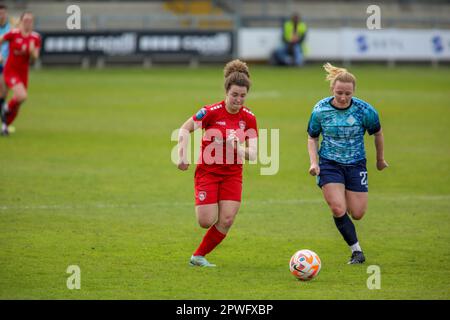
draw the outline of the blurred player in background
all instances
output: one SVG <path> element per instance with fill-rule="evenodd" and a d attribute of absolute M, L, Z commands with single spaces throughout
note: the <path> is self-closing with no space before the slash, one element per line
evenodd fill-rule
<path fill-rule="evenodd" d="M 3 76 L 3 70 L 6 63 L 8 57 L 9 49 L 8 43 L 3 43 L 0 48 L 0 109 L 3 105 L 5 99 L 7 95 L 7 88 Z M 10 31 L 11 27 L 8 17 L 7 11 L 7 7 L 0 3 L 0 37 Z"/>
<path fill-rule="evenodd" d="M 13 91 L 13 95 L 8 103 L 4 103 L 1 107 L 2 131 L 2 135 L 9 135 L 8 126 L 13 122 L 17 115 L 21 104 L 27 99 L 27 92 L 29 63 L 33 62 L 39 58 L 41 43 L 41 38 L 39 34 L 33 31 L 34 18 L 32 13 L 26 12 L 20 16 L 19 28 L 10 31 L 0 37 L 0 44 L 3 44 L 6 40 L 9 44 L 9 53 L 7 61 L 3 71 L 4 79 L 7 87 Z"/>
<path fill-rule="evenodd" d="M 368 197 L 368 181 L 364 140 L 364 135 L 366 131 L 371 135 L 375 135 L 376 159 L 376 166 L 379 171 L 389 166 L 384 159 L 384 139 L 377 111 L 370 104 L 353 96 L 355 90 L 356 78 L 344 68 L 337 68 L 328 63 L 324 65 L 333 96 L 322 99 L 314 107 L 308 125 L 308 150 L 311 162 L 309 173 L 317 178 L 318 185 L 322 190 L 325 199 L 333 214 L 336 226 L 351 249 L 352 253 L 349 264 L 356 264 L 365 262 L 365 257 L 359 244 L 355 227 L 348 214 L 355 220 L 360 220 L 364 215 L 367 207 Z M 319 137 L 321 133 L 323 138 L 319 149 Z"/>
<path fill-rule="evenodd" d="M 224 68 L 225 84 L 225 100 L 202 108 L 185 122 L 180 129 L 178 147 L 180 160 L 177 167 L 181 170 L 187 170 L 189 165 L 187 153 L 189 134 L 199 128 L 205 130 L 202 140 L 200 159 L 195 171 L 195 198 L 197 219 L 200 226 L 208 229 L 201 243 L 191 257 L 190 266 L 200 266 L 211 267 L 215 266 L 206 260 L 205 255 L 212 251 L 225 237 L 233 223 L 241 204 L 242 184 L 242 159 L 255 160 L 257 152 L 257 125 L 256 118 L 252 112 L 243 105 L 250 88 L 249 70 L 246 64 L 236 59 L 228 63 Z"/>

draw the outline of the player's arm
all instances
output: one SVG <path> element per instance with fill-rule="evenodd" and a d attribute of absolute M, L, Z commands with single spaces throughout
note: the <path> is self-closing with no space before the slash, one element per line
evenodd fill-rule
<path fill-rule="evenodd" d="M 37 60 L 39 58 L 40 54 L 40 47 L 36 47 L 36 46 L 33 40 L 32 42 L 31 40 L 29 48 L 30 57 L 30 61 L 33 62 Z"/>
<path fill-rule="evenodd" d="M 3 43 L 5 41 L 3 36 L 0 36 L 0 48 Z M 3 63 L 3 57 L 0 51 L 0 63 Z"/>
<path fill-rule="evenodd" d="M 0 46 L 1 48 L 2 44 L 8 41 L 11 41 L 12 39 L 12 34 L 10 31 L 0 36 Z M 0 63 L 4 62 L 3 61 L 3 57 L 0 53 Z"/>
<path fill-rule="evenodd" d="M 321 114 L 320 110 L 315 107 L 312 112 L 308 124 L 307 128 L 308 136 L 307 145 L 310 161 L 310 165 L 309 172 L 313 177 L 320 174 L 319 162 L 318 158 L 319 142 L 319 136 L 322 131 L 321 120 Z"/>
<path fill-rule="evenodd" d="M 309 173 L 313 176 L 319 175 L 320 171 L 319 163 L 318 158 L 319 138 L 320 137 L 312 137 L 308 134 L 308 151 L 310 159 L 310 166 Z"/>
<path fill-rule="evenodd" d="M 382 129 L 380 124 L 379 117 L 377 112 L 374 108 L 370 106 L 370 107 L 365 109 L 364 118 L 364 127 L 370 135 L 374 135 L 375 144 L 376 152 L 376 160 L 377 158 L 376 166 L 378 170 L 382 170 L 388 166 L 387 162 L 384 159 L 384 138 Z"/>
<path fill-rule="evenodd" d="M 374 134 L 375 145 L 376 151 L 376 157 L 377 161 L 376 165 L 378 170 L 382 170 L 388 166 L 387 162 L 384 159 L 384 138 L 383 133 L 381 127 L 380 130 Z"/>
<path fill-rule="evenodd" d="M 189 161 L 187 158 L 187 153 L 188 145 L 190 137 L 190 133 L 200 127 L 191 117 L 187 120 L 186 120 L 180 128 L 178 136 L 178 153 L 179 159 L 178 164 L 178 168 L 183 171 L 188 169 L 189 165 Z"/>

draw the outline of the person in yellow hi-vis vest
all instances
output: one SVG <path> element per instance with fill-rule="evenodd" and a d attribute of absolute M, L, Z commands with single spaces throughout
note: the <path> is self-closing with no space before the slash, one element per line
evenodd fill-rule
<path fill-rule="evenodd" d="M 275 51 L 275 59 L 278 64 L 299 66 L 303 65 L 304 61 L 304 51 L 302 46 L 306 36 L 307 30 L 307 26 L 301 19 L 299 14 L 296 13 L 292 15 L 291 19 L 285 22 L 283 26 L 283 44 L 280 48 Z"/>

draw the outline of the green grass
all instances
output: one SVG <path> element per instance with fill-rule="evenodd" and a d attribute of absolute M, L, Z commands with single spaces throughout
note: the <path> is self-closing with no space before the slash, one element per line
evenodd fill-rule
<path fill-rule="evenodd" d="M 356 222 L 359 237 L 367 257 L 367 264 L 360 266 L 346 266 L 350 252 L 334 225 L 331 215 L 314 180 L 307 173 L 306 126 L 313 104 L 329 93 L 323 70 L 318 65 L 296 70 L 251 66 L 253 86 L 246 104 L 257 114 L 259 128 L 280 128 L 280 171 L 274 176 L 261 176 L 259 165 L 246 165 L 244 177 L 244 200 L 236 221 L 227 238 L 208 258 L 220 267 L 213 269 L 189 268 L 188 259 L 205 232 L 196 223 L 193 199 L 193 168 L 182 173 L 171 163 L 170 154 L 175 144 L 170 138 L 172 132 L 203 105 L 223 99 L 221 66 L 195 69 L 181 68 L 82 70 L 44 70 L 31 73 L 29 99 L 23 107 L 15 124 L 17 132 L 10 137 L 0 139 L 0 298 L 5 299 L 450 299 L 450 185 L 449 180 L 450 144 L 448 132 L 450 125 L 450 73 L 448 68 L 400 67 L 393 69 L 377 66 L 361 66 L 352 68 L 358 79 L 356 96 L 371 102 L 379 111 L 385 135 L 385 152 L 390 168 L 382 173 L 375 170 L 373 137 L 366 137 L 370 187 L 369 208 L 363 220 Z M 297 282 L 289 273 L 288 262 L 293 252 L 303 248 L 312 249 L 320 255 L 323 264 L 319 277 L 308 283 Z M 81 269 L 81 290 L 69 290 L 66 286 L 68 265 L 78 265 Z M 378 265 L 381 269 L 381 290 L 369 290 L 366 285 L 368 265 Z"/>

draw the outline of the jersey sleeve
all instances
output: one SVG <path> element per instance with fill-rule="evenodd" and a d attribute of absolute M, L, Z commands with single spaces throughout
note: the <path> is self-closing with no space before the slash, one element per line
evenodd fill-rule
<path fill-rule="evenodd" d="M 363 123 L 364 127 L 370 135 L 371 135 L 377 132 L 381 129 L 381 125 L 379 119 L 379 117 L 377 112 L 373 107 L 369 106 L 369 107 L 365 109 L 364 114 Z"/>
<path fill-rule="evenodd" d="M 258 137 L 258 131 L 256 117 L 252 116 L 253 117 L 249 117 L 247 127 L 245 133 L 245 138 L 246 140 L 256 138 Z"/>
<path fill-rule="evenodd" d="M 12 31 L 9 31 L 2 36 L 4 41 L 11 41 L 13 39 L 14 35 Z"/>
<path fill-rule="evenodd" d="M 38 34 L 36 34 L 34 38 L 35 46 L 37 48 L 41 48 L 42 43 L 42 39 L 40 35 Z"/>
<path fill-rule="evenodd" d="M 320 112 L 315 107 L 309 119 L 307 130 L 308 134 L 313 138 L 319 137 L 319 136 L 322 131 L 322 129 L 320 121 Z"/>
<path fill-rule="evenodd" d="M 202 129 L 203 129 L 208 126 L 208 124 L 211 118 L 211 109 L 210 111 L 207 107 L 203 107 L 195 113 L 192 117 L 192 118 L 195 122 L 199 124 L 201 123 Z"/>

